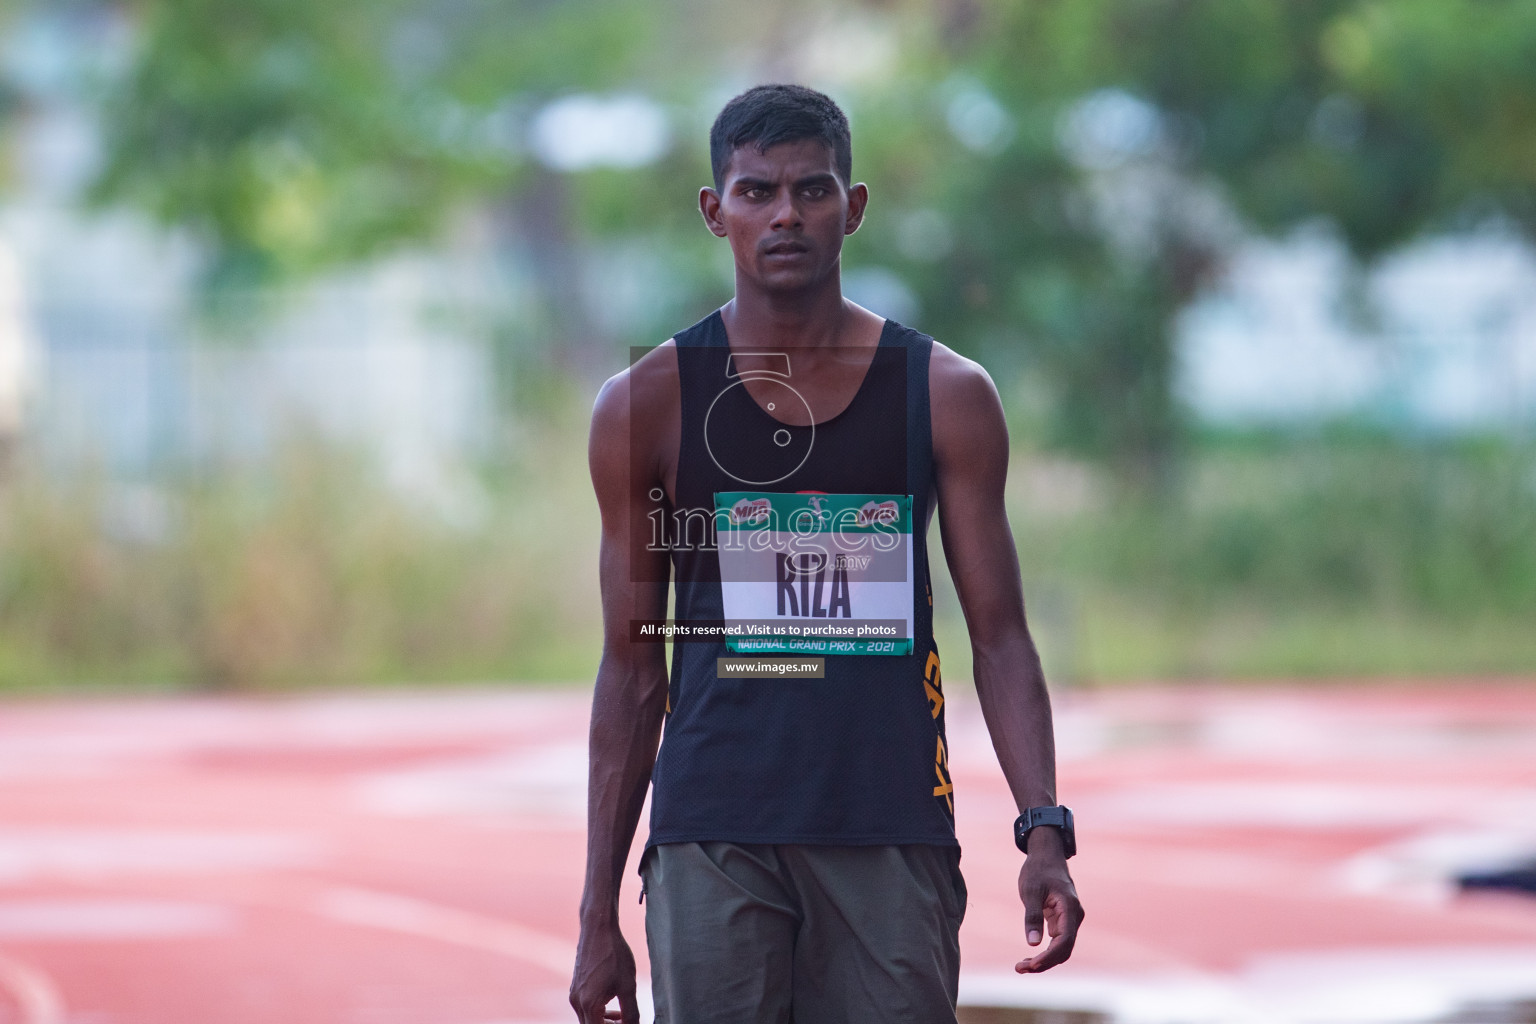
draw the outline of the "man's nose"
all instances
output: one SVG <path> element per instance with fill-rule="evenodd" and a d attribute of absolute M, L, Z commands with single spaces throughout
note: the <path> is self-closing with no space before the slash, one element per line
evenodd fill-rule
<path fill-rule="evenodd" d="M 793 192 L 787 191 L 777 199 L 771 228 L 777 229 L 793 228 L 801 226 L 802 221 Z"/>

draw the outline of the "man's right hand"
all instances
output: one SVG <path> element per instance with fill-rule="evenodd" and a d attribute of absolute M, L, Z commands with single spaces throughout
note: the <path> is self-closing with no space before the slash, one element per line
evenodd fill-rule
<path fill-rule="evenodd" d="M 581 1024 L 603 1024 L 607 1022 L 621 1022 L 625 1024 L 639 1024 L 640 1020 L 636 998 L 636 964 L 631 950 L 615 923 L 595 928 L 583 927 L 579 944 L 570 995 L 570 1002 Z M 616 997 L 620 1003 L 617 1011 L 606 1010 L 607 1004 Z"/>

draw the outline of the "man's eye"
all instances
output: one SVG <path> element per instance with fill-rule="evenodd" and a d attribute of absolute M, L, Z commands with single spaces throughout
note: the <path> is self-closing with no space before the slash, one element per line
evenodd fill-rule
<path fill-rule="evenodd" d="M 744 193 L 748 198 L 758 199 L 766 197 L 768 193 L 766 189 L 758 187 L 754 187 L 746 190 Z"/>
<path fill-rule="evenodd" d="M 816 199 L 822 198 L 829 194 L 829 190 L 822 186 L 814 186 L 804 190 L 804 194 L 809 198 Z"/>

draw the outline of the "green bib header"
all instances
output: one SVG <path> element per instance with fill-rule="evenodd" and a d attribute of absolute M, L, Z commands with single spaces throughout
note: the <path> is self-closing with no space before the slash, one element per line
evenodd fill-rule
<path fill-rule="evenodd" d="M 805 534 L 823 532 L 856 533 L 910 534 L 912 530 L 911 499 L 910 495 L 743 492 L 718 492 L 715 496 L 717 530 L 767 530 Z"/>

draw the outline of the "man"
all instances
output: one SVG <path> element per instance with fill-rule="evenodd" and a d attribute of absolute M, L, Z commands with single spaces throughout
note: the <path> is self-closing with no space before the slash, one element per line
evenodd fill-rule
<path fill-rule="evenodd" d="M 1069 813 L 1054 806 L 1054 751 L 1048 695 L 1026 624 L 1017 561 L 1003 502 L 1009 439 L 993 382 L 977 364 L 842 297 L 839 274 L 842 239 L 860 226 L 869 196 L 853 181 L 847 119 L 830 99 L 807 88 L 758 86 L 729 102 L 710 131 L 714 184 L 699 193 L 706 226 L 732 246 L 736 296 L 719 311 L 645 355 L 603 387 L 595 406 L 588 458 L 603 520 L 600 562 L 605 638 L 591 718 L 587 872 L 571 1002 L 583 1024 L 637 1020 L 634 959 L 617 926 L 621 876 L 648 787 L 653 782 L 651 832 L 641 869 L 658 1022 L 954 1022 L 965 889 L 959 873 L 924 533 L 937 507 L 944 549 L 972 637 L 976 687 L 995 748 L 1021 813 L 1015 835 L 1027 854 L 1019 878 L 1027 942 L 1037 946 L 1047 925 L 1051 944 L 1016 966 L 1021 974 L 1046 970 L 1069 957 L 1083 915 L 1065 862 L 1074 844 Z M 676 639 L 671 672 L 647 625 L 666 616 L 668 573 L 676 573 L 676 622 L 702 634 Z"/>

